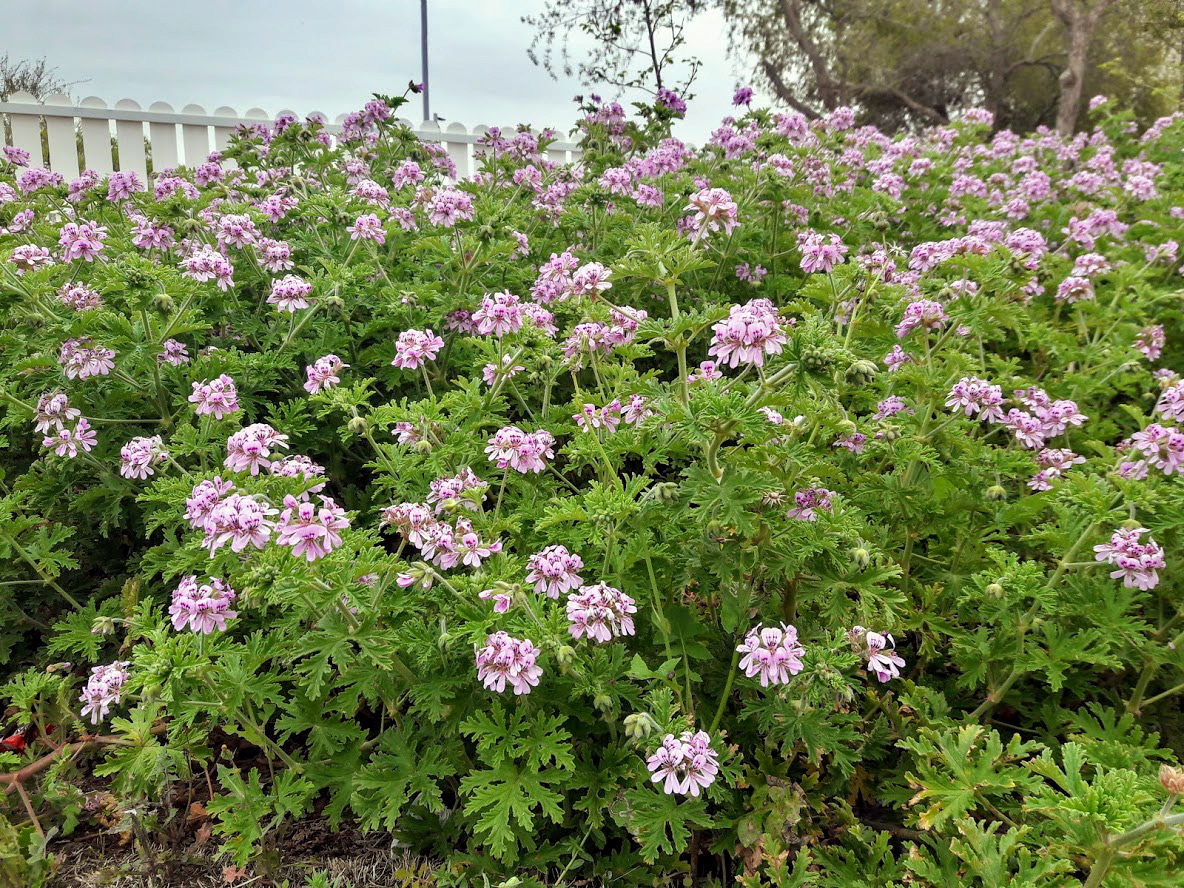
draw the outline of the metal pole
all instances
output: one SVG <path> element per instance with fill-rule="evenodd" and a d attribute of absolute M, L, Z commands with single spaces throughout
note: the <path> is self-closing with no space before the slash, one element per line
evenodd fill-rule
<path fill-rule="evenodd" d="M 423 94 L 423 120 L 431 120 L 429 94 L 428 33 L 427 0 L 420 0 L 421 14 L 421 50 Z"/>

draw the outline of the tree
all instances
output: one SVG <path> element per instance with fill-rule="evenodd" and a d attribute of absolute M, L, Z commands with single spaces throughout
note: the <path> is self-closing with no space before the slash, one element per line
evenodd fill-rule
<path fill-rule="evenodd" d="M 81 81 L 65 81 L 57 74 L 57 69 L 49 66 L 44 58 L 37 60 L 14 60 L 6 53 L 0 56 L 0 101 L 6 101 L 13 93 L 23 91 L 30 93 L 39 101 L 52 94 L 64 92 Z"/>
<path fill-rule="evenodd" d="M 1067 55 L 1065 67 L 1059 78 L 1060 92 L 1056 122 L 1056 130 L 1063 135 L 1073 133 L 1078 116 L 1082 91 L 1084 84 L 1090 43 L 1104 13 L 1114 4 L 1114 0 L 1093 0 L 1092 4 L 1087 0 L 1050 0 L 1053 13 L 1065 24 Z"/>
<path fill-rule="evenodd" d="M 707 5 L 707 0 L 549 0 L 542 13 L 521 18 L 536 31 L 527 54 L 533 63 L 542 66 L 555 80 L 560 72 L 567 76 L 577 75 L 588 86 L 607 85 L 621 90 L 638 89 L 652 93 L 665 87 L 684 94 L 693 82 L 700 66 L 698 58 L 678 55 L 685 45 L 687 24 L 698 11 Z M 593 41 L 594 49 L 573 65 L 571 40 L 577 34 L 584 34 Z"/>
<path fill-rule="evenodd" d="M 846 104 L 857 108 L 865 120 L 887 128 L 946 121 L 958 110 L 981 104 L 994 112 L 997 125 L 1020 130 L 1055 121 L 1062 132 L 1071 132 L 1081 116 L 1081 95 L 1088 84 L 1106 93 L 1115 80 L 1127 92 L 1136 78 L 1144 88 L 1150 78 L 1160 87 L 1180 84 L 1180 0 L 722 0 L 734 54 L 754 59 L 754 72 L 781 101 L 812 117 Z M 1145 88 L 1141 110 L 1154 117 L 1168 109 L 1165 94 L 1150 102 Z M 1132 21 L 1148 25 L 1154 19 L 1162 26 L 1135 32 Z"/>

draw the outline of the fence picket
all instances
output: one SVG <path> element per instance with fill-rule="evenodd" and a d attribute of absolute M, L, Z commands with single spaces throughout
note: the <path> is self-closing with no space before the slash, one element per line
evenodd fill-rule
<path fill-rule="evenodd" d="M 141 111 L 138 103 L 130 99 L 122 99 L 115 103 L 116 133 L 118 148 L 119 167 L 121 171 L 129 171 L 137 173 L 143 181 L 147 181 L 147 173 L 144 128 L 143 121 L 123 118 L 118 112 L 123 111 Z"/>
<path fill-rule="evenodd" d="M 457 168 L 457 178 L 462 179 L 468 176 L 472 145 L 465 139 L 457 139 L 451 137 L 460 136 L 465 137 L 469 135 L 468 131 L 461 123 L 453 122 L 448 125 L 444 135 L 446 148 L 450 157 Z"/>
<path fill-rule="evenodd" d="M 204 124 L 190 123 L 182 123 L 182 139 L 184 154 L 183 161 L 185 166 L 191 169 L 195 168 L 205 161 L 211 151 L 211 146 L 208 126 Z M 194 104 L 188 104 L 182 110 L 182 114 L 198 117 L 206 117 L 206 112 L 202 106 Z"/>
<path fill-rule="evenodd" d="M 177 124 L 152 121 L 149 125 L 149 135 L 152 153 L 152 163 L 154 176 L 158 176 L 162 170 L 177 167 L 179 163 Z M 149 106 L 149 111 L 165 113 L 173 113 L 173 107 L 165 102 L 155 102 Z"/>
<path fill-rule="evenodd" d="M 80 171 L 78 141 L 75 120 L 71 111 L 67 116 L 59 114 L 47 114 L 45 118 L 49 156 L 49 168 L 61 174 L 68 180 L 77 177 Z M 57 93 L 46 97 L 44 103 L 48 106 L 71 108 L 73 104 L 68 95 Z"/>
<path fill-rule="evenodd" d="M 102 177 L 113 171 L 112 142 L 110 117 L 101 118 L 82 118 L 80 124 L 82 133 L 85 167 L 95 171 Z M 79 106 L 86 109 L 107 109 L 106 103 L 97 97 L 92 96 L 83 99 Z"/>
<path fill-rule="evenodd" d="M 16 113 L 9 113 L 9 120 L 14 146 L 29 153 L 30 157 L 30 166 L 37 167 L 44 166 L 44 158 L 42 148 L 40 120 L 36 114 Z M 24 91 L 19 91 L 10 96 L 13 103 L 32 103 L 36 101 L 32 95 Z"/>

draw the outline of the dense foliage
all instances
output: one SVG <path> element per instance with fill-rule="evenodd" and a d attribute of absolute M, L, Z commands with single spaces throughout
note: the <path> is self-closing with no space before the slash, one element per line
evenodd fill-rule
<path fill-rule="evenodd" d="M 1179 233 L 1184 212 L 1183 123 L 1168 117 L 1144 133 L 1097 100 L 1095 129 L 1072 138 L 992 132 L 989 113 L 895 140 L 854 124 L 844 108 L 820 121 L 742 108 L 697 152 L 666 136 L 682 101 L 668 92 L 634 124 L 618 106 L 587 106 L 578 167 L 548 161 L 549 134 L 490 132 L 478 175 L 456 182 L 443 149 L 418 142 L 390 113 L 403 99 L 376 97 L 332 140 L 316 119 L 249 128 L 198 168 L 161 172 L 147 188 L 130 173 L 65 182 L 8 148 L 0 173 L 0 428 L 0 660 L 7 670 L 0 864 L 31 884 L 46 870 L 45 838 L 87 827 L 174 836 L 192 798 L 204 800 L 228 863 L 264 874 L 291 823 L 305 815 L 382 831 L 442 864 L 440 884 L 570 884 L 577 876 L 625 885 L 697 879 L 746 886 L 1180 884 L 1184 652 L 1184 599 L 1175 572 L 1184 521 L 1184 398 Z"/>

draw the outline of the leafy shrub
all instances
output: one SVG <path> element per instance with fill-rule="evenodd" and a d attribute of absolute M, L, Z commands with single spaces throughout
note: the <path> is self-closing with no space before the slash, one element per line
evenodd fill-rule
<path fill-rule="evenodd" d="M 587 106 L 578 168 L 547 160 L 551 133 L 490 132 L 477 176 L 453 183 L 449 158 L 393 121 L 402 98 L 376 97 L 335 142 L 316 119 L 249 128 L 197 169 L 163 172 L 149 191 L 129 173 L 64 182 L 10 152 L 0 190 L 5 454 L 0 527 L 10 731 L 2 757 L 11 818 L 70 830 L 98 804 L 82 787 L 88 753 L 124 815 L 151 826 L 175 817 L 179 785 L 209 791 L 214 835 L 236 869 L 259 861 L 303 815 L 384 831 L 443 864 L 440 884 L 536 884 L 582 877 L 639 885 L 687 874 L 749 885 L 1174 885 L 1184 847 L 1178 836 L 1182 603 L 1170 564 L 1184 523 L 1184 385 L 1174 372 L 1183 339 L 1176 233 L 1184 216 L 1183 126 L 1168 118 L 1141 135 L 1116 114 L 1074 139 L 991 131 L 985 112 L 951 127 L 891 138 L 836 113 L 823 120 L 748 110 L 695 152 L 667 135 L 678 107 L 667 98 L 630 123 L 619 106 Z"/>

